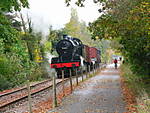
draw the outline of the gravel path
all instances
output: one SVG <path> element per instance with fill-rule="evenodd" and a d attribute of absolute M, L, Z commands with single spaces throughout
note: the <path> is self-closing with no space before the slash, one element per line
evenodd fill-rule
<path fill-rule="evenodd" d="M 104 70 L 99 74 L 91 78 L 80 84 L 78 88 L 70 95 L 65 98 L 60 106 L 48 112 L 49 113 L 122 113 L 126 112 L 125 106 L 125 102 L 123 100 L 123 95 L 121 91 L 120 80 L 120 78 L 118 70 L 114 69 L 113 66 L 114 65 L 108 65 L 106 69 Z"/>

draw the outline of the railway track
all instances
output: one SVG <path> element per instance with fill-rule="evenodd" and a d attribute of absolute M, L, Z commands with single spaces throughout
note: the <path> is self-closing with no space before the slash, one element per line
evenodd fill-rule
<path fill-rule="evenodd" d="M 0 95 L 0 109 L 1 109 L 10 105 L 19 101 L 28 97 L 27 87 L 22 87 L 24 88 L 17 89 L 13 91 L 6 93 Z M 31 88 L 31 95 L 33 95 L 40 92 L 52 87 L 52 81 L 50 80 L 46 80 L 39 83 L 37 83 L 35 84 L 30 86 Z M 58 79 L 56 81 L 57 85 L 58 84 L 62 82 L 62 80 Z"/>
<path fill-rule="evenodd" d="M 5 110 L 5 108 L 10 106 L 16 103 L 21 101 L 22 100 L 27 98 L 28 96 L 28 94 L 27 87 L 22 87 L 24 88 L 17 89 L 13 91 L 6 93 L 0 94 L 0 111 L 4 108 Z M 39 93 L 52 87 L 52 80 L 46 80 L 32 85 L 30 86 L 31 88 L 31 94 L 32 96 Z M 56 79 L 56 84 L 58 85 L 62 83 L 62 79 Z M 64 82 L 65 81 L 69 81 L 69 78 L 65 78 Z M 81 80 L 81 76 L 82 75 L 78 76 Z M 72 78 L 75 79 L 75 76 Z M 84 75 L 85 77 L 87 76 L 85 75 Z"/>

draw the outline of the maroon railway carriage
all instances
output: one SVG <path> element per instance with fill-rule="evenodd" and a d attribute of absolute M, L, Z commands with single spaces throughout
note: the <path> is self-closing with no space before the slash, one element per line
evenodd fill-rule
<path fill-rule="evenodd" d="M 94 47 L 90 47 L 86 45 L 83 45 L 81 41 L 79 39 L 70 37 L 66 35 L 65 35 L 63 40 L 59 41 L 56 46 L 56 50 L 59 56 L 57 57 L 52 58 L 52 60 L 50 66 L 51 68 L 55 68 L 57 72 L 58 78 L 60 78 L 62 70 L 66 71 L 65 72 L 65 77 L 66 77 L 70 76 L 68 75 L 70 68 L 74 74 L 74 69 L 80 70 L 80 67 L 84 67 L 85 71 L 89 70 L 89 68 L 92 69 L 95 67 L 93 66 L 98 66 L 101 61 L 100 58 L 100 50 Z"/>
<path fill-rule="evenodd" d="M 100 50 L 98 50 L 98 49 L 94 47 L 90 47 L 86 45 L 84 45 L 85 55 L 85 62 L 88 63 L 86 64 L 90 66 L 91 70 L 95 67 L 93 66 L 99 66 L 100 62 L 101 62 L 100 55 Z"/>

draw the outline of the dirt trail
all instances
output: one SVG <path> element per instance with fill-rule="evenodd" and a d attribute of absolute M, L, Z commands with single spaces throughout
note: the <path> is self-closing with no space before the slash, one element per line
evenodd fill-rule
<path fill-rule="evenodd" d="M 125 106 L 125 102 L 123 100 L 123 95 L 121 91 L 120 78 L 118 70 L 113 68 L 113 65 L 108 65 L 106 69 L 104 70 L 99 74 L 91 78 L 80 84 L 80 86 L 76 88 L 73 93 L 65 98 L 60 106 L 48 112 L 49 113 L 121 113 L 126 112 Z"/>

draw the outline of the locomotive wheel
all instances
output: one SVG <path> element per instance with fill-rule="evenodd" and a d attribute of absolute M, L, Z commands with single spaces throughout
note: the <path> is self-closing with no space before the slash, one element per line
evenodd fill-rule
<path fill-rule="evenodd" d="M 62 78 L 62 74 L 61 70 L 57 70 L 57 78 L 60 79 Z"/>
<path fill-rule="evenodd" d="M 70 73 L 69 70 L 70 69 L 66 69 L 64 72 L 64 77 L 67 78 L 68 78 Z"/>
<path fill-rule="evenodd" d="M 64 78 L 65 78 L 69 77 L 70 71 L 69 73 L 69 69 L 65 69 L 64 72 Z M 61 79 L 62 77 L 62 70 L 57 70 L 57 78 Z"/>

